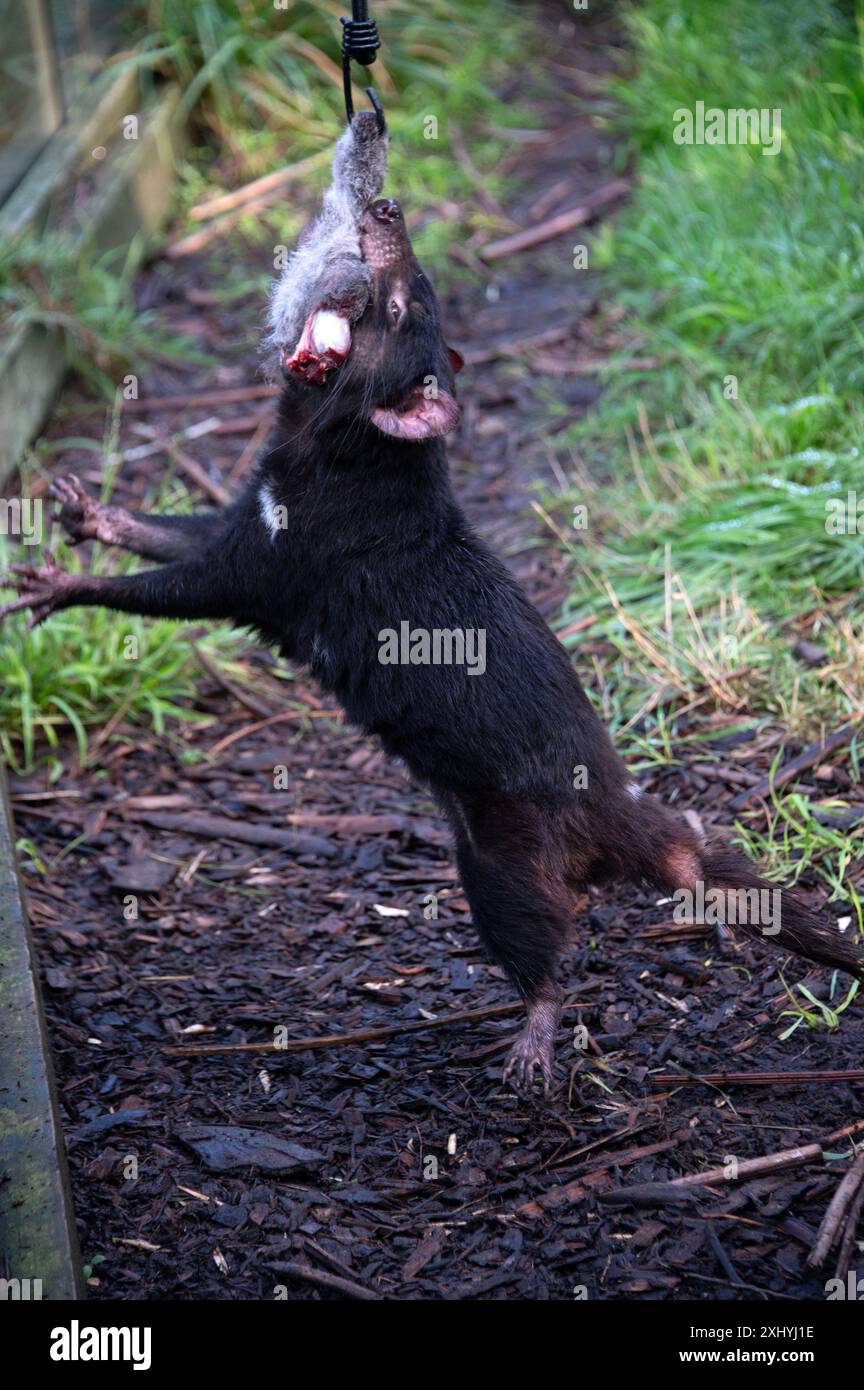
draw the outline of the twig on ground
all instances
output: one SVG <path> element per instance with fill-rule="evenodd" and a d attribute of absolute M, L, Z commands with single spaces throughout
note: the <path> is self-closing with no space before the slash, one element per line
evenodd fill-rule
<path fill-rule="evenodd" d="M 650 1076 L 651 1085 L 659 1088 L 703 1085 L 722 1088 L 731 1085 L 803 1085 L 817 1083 L 864 1082 L 864 1068 L 859 1069 L 799 1071 L 782 1072 L 764 1071 L 693 1074 L 661 1073 Z M 676 968 L 674 961 L 669 968 Z"/>
<path fill-rule="evenodd" d="M 380 1301 L 382 1296 L 373 1290 L 354 1281 L 328 1272 L 316 1269 L 309 1265 L 298 1261 L 282 1261 L 278 1262 L 265 1262 L 263 1267 L 278 1274 L 282 1274 L 340 1292 L 350 1297 L 366 1301 Z"/>
<path fill-rule="evenodd" d="M 191 645 L 200 663 L 204 669 L 219 686 L 253 713 L 261 717 L 269 718 L 274 712 L 272 708 L 237 683 L 228 678 L 220 669 L 202 650 L 196 642 L 192 640 Z"/>
<path fill-rule="evenodd" d="M 321 839 L 267 825 L 203 813 L 185 813 L 142 811 L 125 812 L 125 819 L 142 822 L 155 828 L 175 832 L 197 838 L 234 840 L 242 843 L 289 850 L 295 853 L 321 853 L 325 845 Z"/>
<path fill-rule="evenodd" d="M 245 446 L 240 456 L 229 472 L 226 481 L 226 487 L 230 488 L 237 482 L 244 477 L 256 457 L 259 450 L 263 445 L 272 425 L 272 420 L 269 413 L 259 421 L 252 437 Z"/>
<path fill-rule="evenodd" d="M 123 451 L 123 462 L 136 462 L 166 451 L 168 444 L 166 437 L 155 428 L 143 423 L 136 423 L 132 428 L 134 432 L 150 442 Z M 174 441 L 196 439 L 215 432 L 222 422 L 218 417 L 211 416 L 174 434 Z"/>
<path fill-rule="evenodd" d="M 398 1025 L 360 1030 L 352 1033 L 303 1038 L 278 1044 L 270 1040 L 253 1043 L 197 1045 L 165 1048 L 168 1055 L 179 1056 L 205 1055 L 224 1053 L 265 1052 L 286 1053 L 352 1045 L 359 1042 L 376 1041 L 415 1032 L 428 1031 L 518 1012 L 524 1008 L 521 1001 L 466 1010 L 439 1018 L 409 1022 Z M 564 1006 L 565 1011 L 585 1007 L 584 1003 L 574 1001 Z"/>
<path fill-rule="evenodd" d="M 599 209 L 626 195 L 632 186 L 631 180 L 620 178 L 612 181 L 586 197 L 583 203 L 552 218 L 497 241 L 488 243 L 479 249 L 478 255 L 486 262 L 523 251 L 572 230 L 590 220 Z"/>
<path fill-rule="evenodd" d="M 338 721 L 339 713 L 335 711 L 323 710 L 292 710 L 279 713 L 235 731 L 216 743 L 210 751 L 208 756 L 211 760 L 239 740 L 273 724 L 298 720 L 321 718 L 328 718 L 334 721 Z"/>
<path fill-rule="evenodd" d="M 279 395 L 279 387 L 261 384 L 252 386 L 229 388 L 223 391 L 218 390 L 204 391 L 197 393 L 159 397 L 144 397 L 123 401 L 123 413 L 202 408 L 232 404 L 273 397 Z"/>
<path fill-rule="evenodd" d="M 821 1159 L 826 1146 L 864 1130 L 864 1119 L 832 1133 L 823 1139 L 804 1146 L 740 1161 L 733 1165 L 679 1177 L 667 1183 L 643 1184 L 629 1188 L 617 1188 L 597 1198 L 610 1205 L 627 1205 L 629 1200 L 635 1205 L 650 1205 L 653 1194 L 659 1206 L 678 1198 L 671 1194 L 676 1191 L 745 1181 L 813 1161 Z"/>
<path fill-rule="evenodd" d="M 777 790 L 828 755 L 848 745 L 862 726 L 860 718 L 843 726 L 824 740 L 810 745 L 783 767 L 779 768 L 773 777 L 769 775 L 737 795 L 727 804 L 730 811 L 739 811 L 758 798 L 770 796 L 772 790 Z"/>
<path fill-rule="evenodd" d="M 206 221 L 218 215 L 247 205 L 264 195 L 281 189 L 285 184 L 302 178 L 308 173 L 327 163 L 332 156 L 331 150 L 325 150 L 282 169 L 256 179 L 230 193 L 215 196 L 195 205 L 189 212 L 190 219 L 196 221 Z"/>
<path fill-rule="evenodd" d="M 203 493 L 220 506 L 226 505 L 229 499 L 225 488 L 219 483 L 211 480 L 204 467 L 182 449 L 179 439 L 194 439 L 219 432 L 223 423 L 217 418 L 213 417 L 187 428 L 174 438 L 163 435 L 154 427 L 141 423 L 134 425 L 135 432 L 149 439 L 150 443 L 125 451 L 124 461 L 136 461 L 154 454 L 165 453 L 174 461 L 177 468 Z"/>
<path fill-rule="evenodd" d="M 864 1150 L 861 1151 L 844 1176 L 827 1208 L 818 1232 L 816 1240 L 807 1262 L 811 1267 L 824 1263 L 833 1246 L 841 1239 L 853 1206 L 860 1192 L 864 1195 Z M 857 1202 L 859 1212 L 861 1203 Z"/>

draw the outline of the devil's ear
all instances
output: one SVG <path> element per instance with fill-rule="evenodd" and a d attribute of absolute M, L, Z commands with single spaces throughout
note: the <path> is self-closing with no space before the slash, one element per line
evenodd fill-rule
<path fill-rule="evenodd" d="M 459 351 L 448 345 L 447 352 L 451 368 L 455 374 L 459 372 L 464 367 L 465 363 L 464 357 Z"/>

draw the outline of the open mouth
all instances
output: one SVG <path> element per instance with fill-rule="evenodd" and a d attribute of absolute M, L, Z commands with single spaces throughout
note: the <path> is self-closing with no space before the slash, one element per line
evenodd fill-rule
<path fill-rule="evenodd" d="M 452 396 L 439 388 L 434 395 L 427 395 L 427 387 L 416 385 L 394 406 L 376 406 L 370 416 L 372 423 L 382 432 L 395 438 L 416 441 L 424 440 L 445 435 L 457 427 L 459 420 L 459 409 Z"/>

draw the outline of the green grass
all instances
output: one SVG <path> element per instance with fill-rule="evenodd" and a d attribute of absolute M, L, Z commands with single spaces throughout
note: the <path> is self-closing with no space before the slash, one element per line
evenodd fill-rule
<path fill-rule="evenodd" d="M 863 536 L 828 533 L 826 503 L 863 487 L 862 464 L 864 361 L 864 62 L 849 6 L 811 0 L 756 5 L 730 0 L 719 23 L 713 0 L 648 0 L 627 10 L 630 68 L 608 84 L 606 118 L 628 137 L 639 179 L 628 207 L 594 242 L 592 264 L 601 270 L 605 294 L 627 310 L 616 330 L 628 338 L 610 367 L 600 407 L 564 435 L 572 453 L 572 487 L 541 499 L 572 561 L 570 593 L 562 619 L 563 630 L 593 616 L 589 637 L 603 639 L 594 660 L 604 714 L 637 764 L 676 758 L 681 711 L 722 724 L 744 716 L 775 723 L 802 737 L 815 737 L 864 707 Z M 674 111 L 702 100 L 709 107 L 780 107 L 784 142 L 777 157 L 764 157 L 757 146 L 681 146 L 672 141 Z M 861 843 L 817 824 L 793 795 L 778 799 L 770 833 L 750 850 L 784 851 L 849 894 L 847 846 Z M 826 661 L 815 670 L 800 663 L 791 650 L 802 635 L 826 650 Z M 587 530 L 570 525 L 576 504 L 588 507 Z M 656 365 L 633 373 L 620 365 L 634 356 Z M 584 625 L 573 644 L 586 643 Z"/>
<path fill-rule="evenodd" d="M 131 28 L 136 50 L 130 61 L 178 80 L 183 88 L 183 112 L 192 118 L 221 156 L 227 152 L 249 174 L 267 172 L 275 153 L 309 154 L 327 144 L 344 121 L 341 79 L 341 7 L 315 0 L 296 0 L 283 9 L 242 0 L 154 0 L 133 9 Z M 373 10 L 383 44 L 373 67 L 364 70 L 354 63 L 355 105 L 365 101 L 362 88 L 371 82 L 380 93 L 397 143 L 407 131 L 422 140 L 422 122 L 428 114 L 438 115 L 440 134 L 447 143 L 447 126 L 460 119 L 516 123 L 518 111 L 494 94 L 495 87 L 524 57 L 530 27 L 510 0 L 495 6 L 475 6 L 467 0 L 430 0 L 420 8 L 403 0 L 380 0 Z"/>
<path fill-rule="evenodd" d="M 80 607 L 57 613 L 30 633 L 26 631 L 28 612 L 5 619 L 0 644 L 0 754 L 14 771 L 24 775 L 37 766 L 46 766 L 52 778 L 63 771 L 62 753 L 72 730 L 80 763 L 93 765 L 112 745 L 116 730 L 123 723 L 163 733 L 173 721 L 196 722 L 209 717 L 195 709 L 196 683 L 204 673 L 190 640 L 190 629 L 173 621 L 116 613 L 106 609 Z M 216 625 L 195 639 L 202 652 L 239 685 L 244 683 L 247 671 L 239 658 L 241 635 L 226 625 Z M 147 510 L 192 511 L 192 498 L 168 478 L 162 481 Z M 139 559 L 96 545 L 93 549 L 92 573 L 123 572 L 141 565 Z M 81 569 L 81 554 L 58 540 L 55 532 L 51 548 L 61 566 L 73 572 Z M 34 563 L 34 548 L 0 543 L 0 573 L 15 558 Z M 116 419 L 107 439 L 73 441 L 111 458 L 116 437 Z M 114 473 L 107 468 L 103 500 L 110 496 Z M 14 595 L 0 586 L 0 604 Z"/>
<path fill-rule="evenodd" d="M 208 360 L 192 340 L 182 335 L 167 333 L 154 310 L 139 310 L 134 303 L 133 278 L 140 251 L 138 242 L 123 250 L 97 254 L 91 246 L 76 248 L 63 234 L 48 232 L 39 236 L 21 235 L 0 248 L 0 321 L 6 335 L 22 324 L 35 324 L 63 331 L 69 365 L 106 396 L 113 396 L 120 370 L 147 360 L 192 362 Z"/>
<path fill-rule="evenodd" d="M 811 613 L 822 629 L 844 621 L 860 632 L 858 593 L 864 579 L 864 549 L 859 535 L 826 533 L 826 502 L 854 490 L 860 474 L 864 373 L 864 265 L 859 210 L 864 198 L 864 96 L 860 55 L 830 4 L 729 5 L 721 29 L 709 2 L 689 5 L 686 26 L 669 0 L 653 0 L 631 18 L 639 76 L 613 82 L 620 120 L 632 122 L 634 141 L 641 146 L 638 187 L 628 209 L 594 246 L 608 291 L 624 304 L 639 357 L 659 359 L 658 369 L 634 374 L 613 369 L 601 407 L 569 433 L 575 460 L 590 459 L 564 504 L 589 506 L 588 532 L 572 531 L 574 582 L 565 622 L 595 613 L 613 640 L 627 633 L 622 611 L 664 647 L 696 646 L 694 616 L 720 669 L 746 656 L 758 668 L 782 662 L 796 623 Z M 671 143 L 672 111 L 691 100 L 745 105 L 760 94 L 783 107 L 784 148 L 773 160 L 751 147 L 678 147 Z M 774 681 L 755 691 L 758 709 L 777 713 L 780 694 Z M 801 39 L 786 67 L 766 64 L 768 52 L 786 52 L 790 32 Z M 561 525 L 561 498 L 545 499 Z"/>
<path fill-rule="evenodd" d="M 176 623 L 115 614 L 91 608 L 70 610 L 55 616 L 26 636 L 22 619 L 8 620 L 0 655 L 0 750 L 14 771 L 26 774 L 43 755 L 59 771 L 59 760 L 50 758 L 72 726 L 82 765 L 92 754 L 93 733 L 121 720 L 162 733 L 170 719 L 193 720 L 205 717 L 192 709 L 196 694 L 196 680 L 203 673 L 187 638 Z M 206 654 L 225 663 L 237 647 L 237 634 L 217 627 L 199 642 Z M 60 560 L 70 567 L 61 548 Z"/>
<path fill-rule="evenodd" d="M 780 1018 L 791 1017 L 794 1021 L 778 1036 L 781 1041 L 788 1040 L 802 1024 L 816 1030 L 823 1029 L 833 1032 L 839 1029 L 841 1016 L 854 1000 L 860 989 L 860 981 L 854 981 L 843 997 L 839 997 L 837 971 L 831 977 L 828 1002 L 818 999 L 809 988 L 800 982 L 790 990 L 784 979 L 783 984 L 792 1006 L 781 1013 Z M 796 997 L 795 990 L 801 995 L 801 999 Z M 809 1002 L 803 1004 L 802 999 Z"/>

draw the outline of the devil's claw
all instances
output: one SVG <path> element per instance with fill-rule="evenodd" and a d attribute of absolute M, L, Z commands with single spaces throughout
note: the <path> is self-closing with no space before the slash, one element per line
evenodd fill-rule
<path fill-rule="evenodd" d="M 100 505 L 88 496 L 78 478 L 74 474 L 68 477 L 56 479 L 49 487 L 49 493 L 61 504 L 59 519 L 69 541 L 75 546 L 84 540 L 98 538 L 98 526 Z"/>
<path fill-rule="evenodd" d="M 90 497 L 76 476 L 54 480 L 48 491 L 61 505 L 58 518 L 68 541 L 73 545 L 92 539 L 108 544 L 122 544 L 128 530 L 129 514 L 120 508 L 104 504 Z"/>
<path fill-rule="evenodd" d="M 44 565 L 40 567 L 23 564 L 12 564 L 5 575 L 0 578 L 0 586 L 16 590 L 17 597 L 0 608 L 0 621 L 11 614 L 30 608 L 31 618 L 27 625 L 28 630 L 32 630 L 54 612 L 67 605 L 76 583 L 75 577 L 58 568 L 51 554 L 46 554 Z"/>
<path fill-rule="evenodd" d="M 540 1071 L 544 1096 L 548 1096 L 553 1082 L 552 1059 L 548 1049 L 539 1044 L 535 1041 L 522 1035 L 512 1047 L 503 1071 L 503 1081 L 512 1085 L 514 1089 L 524 1094 L 532 1091 L 535 1078 L 535 1069 Z"/>

